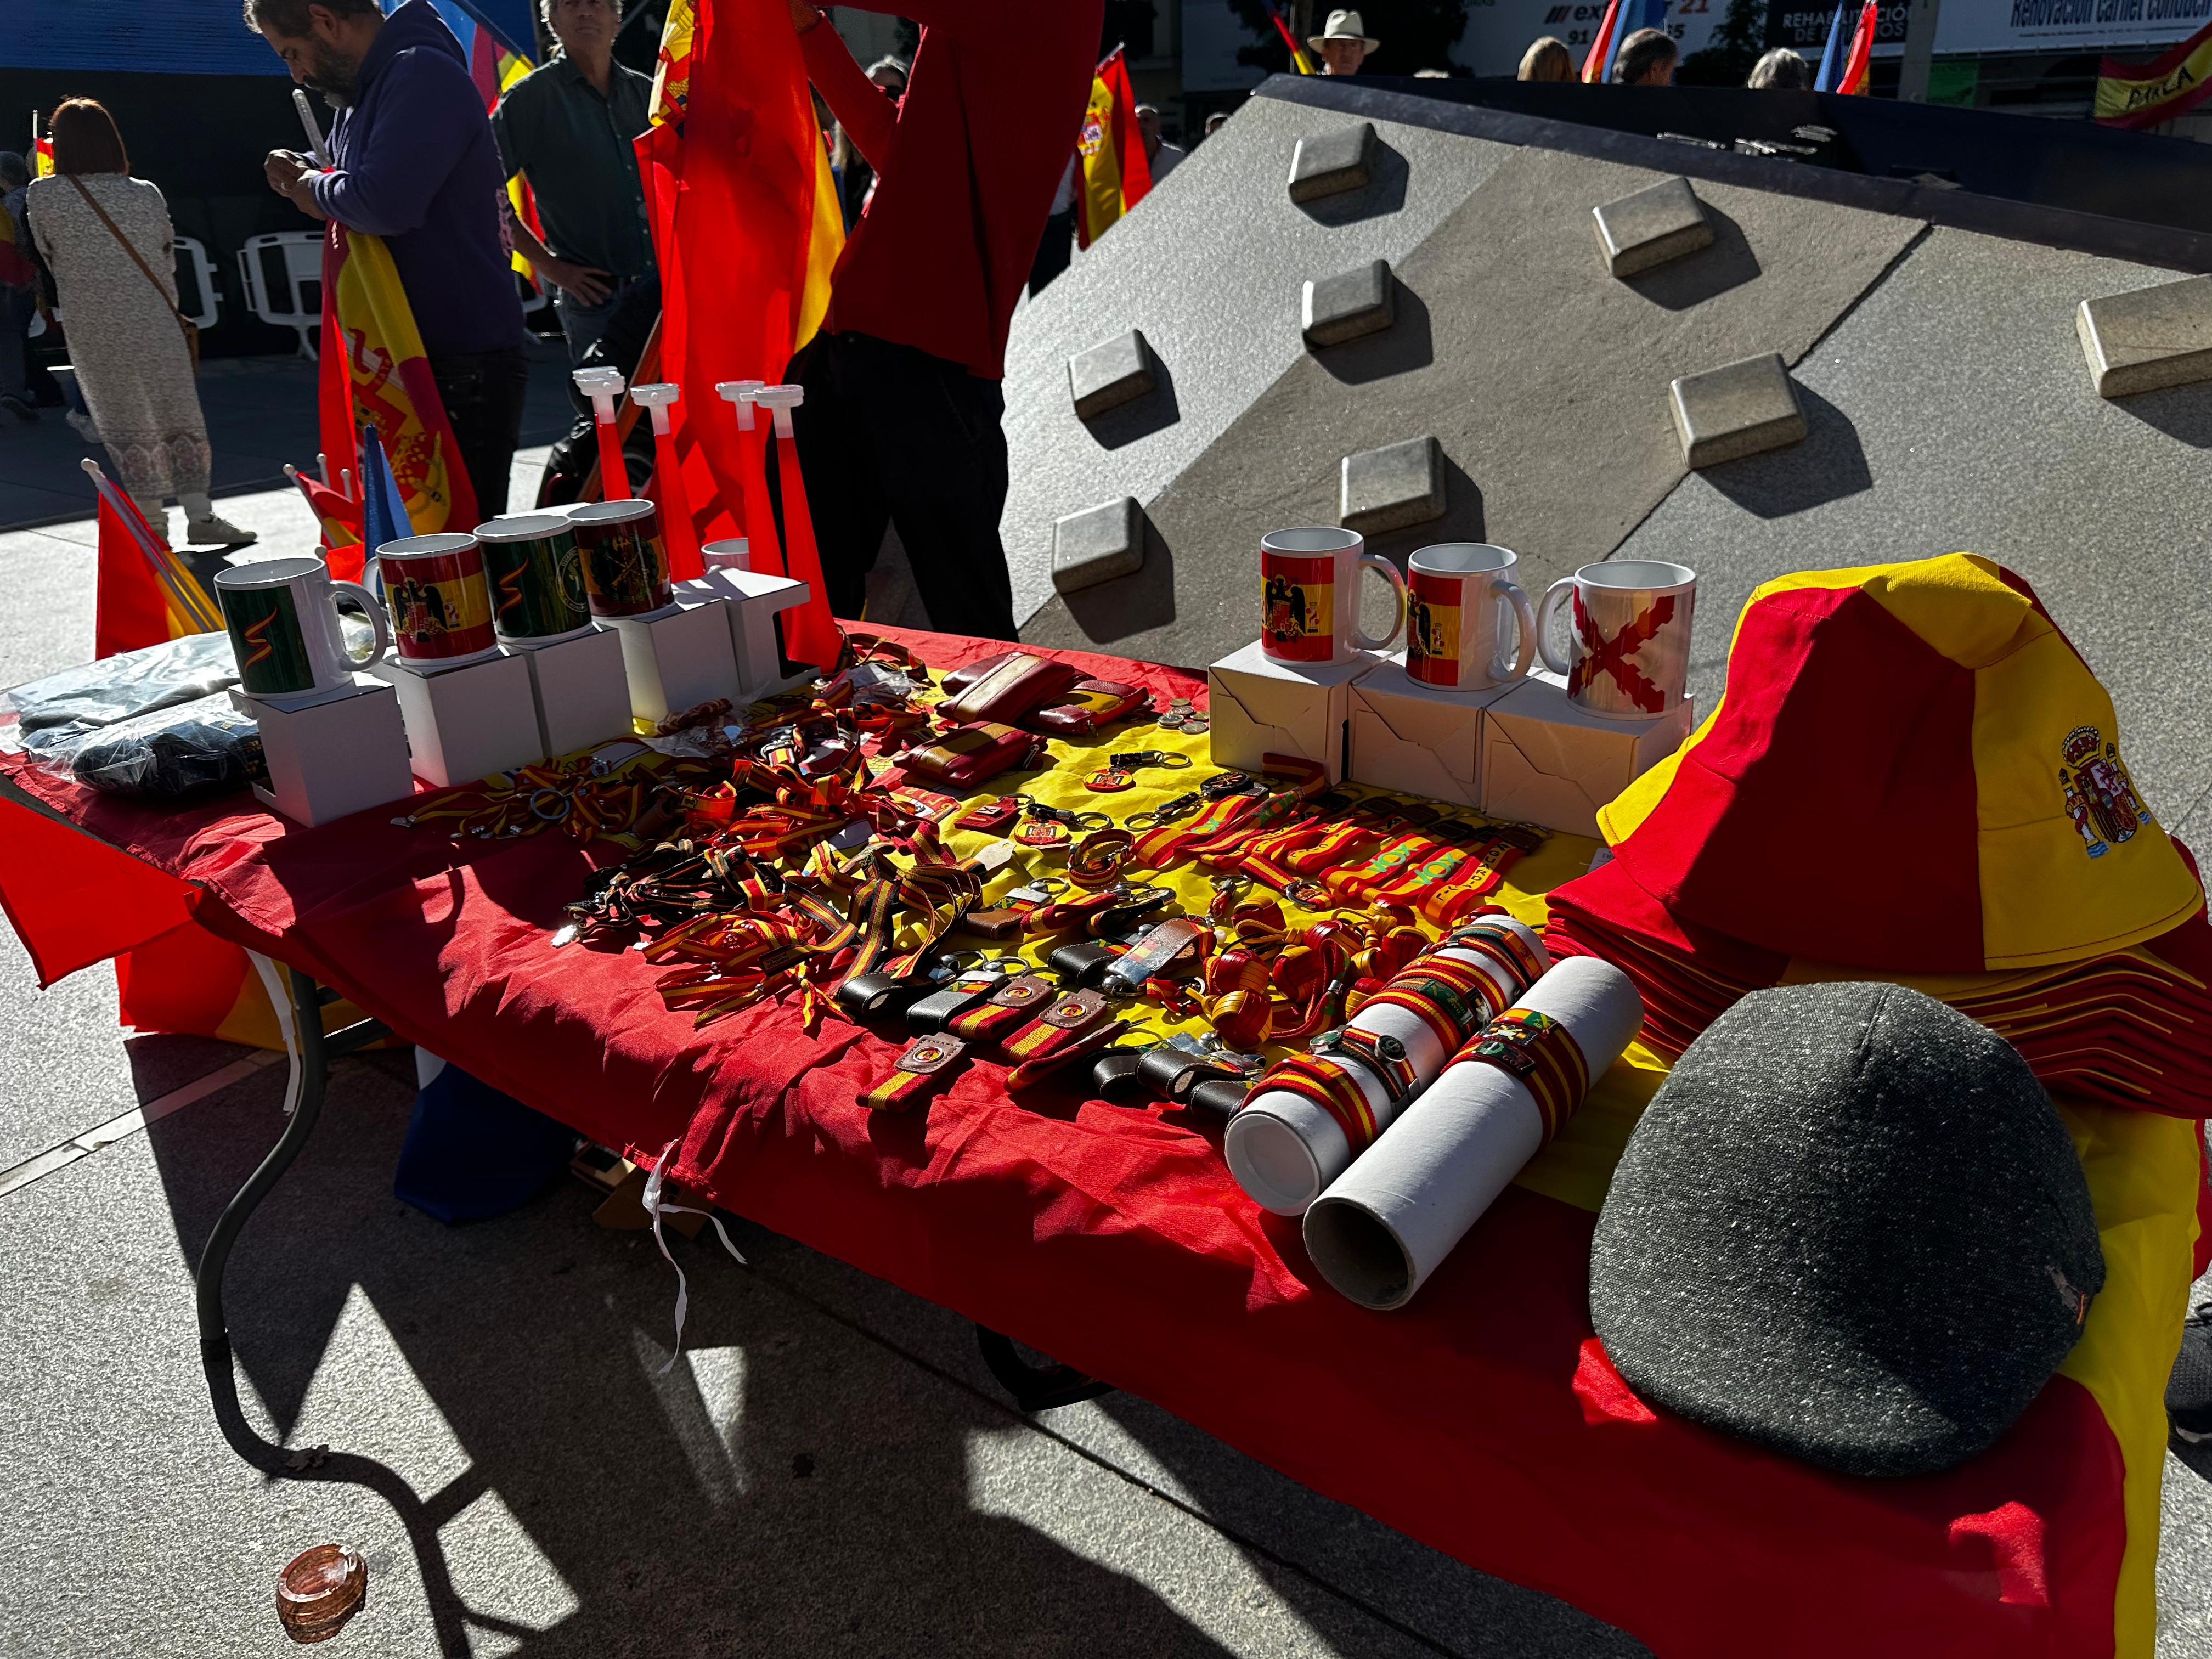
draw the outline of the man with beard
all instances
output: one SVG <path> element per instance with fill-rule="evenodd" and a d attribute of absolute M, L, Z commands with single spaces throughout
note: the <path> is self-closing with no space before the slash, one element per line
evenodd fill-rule
<path fill-rule="evenodd" d="M 321 172 L 291 152 L 272 152 L 264 166 L 270 185 L 307 213 L 386 240 L 402 284 L 483 518 L 505 512 L 527 376 L 521 313 L 500 222 L 505 174 L 489 122 L 459 43 L 428 0 L 408 0 L 386 18 L 372 0 L 246 0 L 246 17 L 283 60 L 296 83 L 320 93 L 340 111 L 329 140 L 334 166 Z"/>

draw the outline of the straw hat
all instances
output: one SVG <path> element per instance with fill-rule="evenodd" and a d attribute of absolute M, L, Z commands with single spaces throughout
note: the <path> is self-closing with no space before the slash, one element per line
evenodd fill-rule
<path fill-rule="evenodd" d="M 1356 40 L 1360 41 L 1367 52 L 1377 51 L 1382 43 L 1376 39 L 1364 35 L 1363 18 L 1358 11 L 1352 9 L 1336 9 L 1329 15 L 1323 33 L 1320 35 L 1309 38 L 1309 45 L 1316 51 L 1320 51 L 1325 40 Z"/>
<path fill-rule="evenodd" d="M 2154 939 L 2188 920 L 2205 902 L 2197 878 L 2127 774 L 2111 698 L 2022 580 L 1984 556 L 1957 554 L 1919 562 L 1790 575 L 1758 588 L 1742 612 L 1731 648 L 1725 698 L 1694 738 L 1599 812 L 1599 825 L 1628 878 L 1681 919 L 1785 955 L 1896 974 L 1997 971 L 2069 962 Z"/>

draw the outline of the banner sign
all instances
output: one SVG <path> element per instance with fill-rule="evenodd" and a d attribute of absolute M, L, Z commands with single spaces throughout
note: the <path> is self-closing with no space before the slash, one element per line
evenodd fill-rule
<path fill-rule="evenodd" d="M 1933 51 L 1940 56 L 2105 49 L 2149 51 L 2183 39 L 2212 21 L 2212 0 L 1968 0 L 1946 4 L 1939 13 Z M 1836 7 L 1813 0 L 1779 0 L 1769 11 L 1767 45 L 1790 46 L 1816 62 L 1825 44 Z M 1909 8 L 1906 0 L 1884 0 L 1880 6 L 1875 51 L 1878 56 L 1893 57 L 1902 50 Z M 1856 11 L 1848 7 L 1844 27 L 1847 37 Z"/>

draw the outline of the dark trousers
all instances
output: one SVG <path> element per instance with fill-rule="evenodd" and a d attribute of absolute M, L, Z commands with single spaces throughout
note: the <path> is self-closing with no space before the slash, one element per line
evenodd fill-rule
<path fill-rule="evenodd" d="M 1059 275 L 1063 273 L 1071 263 L 1076 218 L 1075 210 L 1072 206 L 1066 213 L 1048 216 L 1026 285 L 1032 298 Z"/>
<path fill-rule="evenodd" d="M 430 358 L 431 372 L 477 501 L 480 520 L 506 513 L 514 453 L 518 447 L 528 374 L 528 362 L 521 347 L 479 353 L 445 355 Z"/>
<path fill-rule="evenodd" d="M 31 288 L 0 285 L 0 397 L 12 397 L 29 401 L 30 395 L 27 331 L 36 310 L 36 290 Z"/>
<path fill-rule="evenodd" d="M 806 396 L 793 415 L 802 470 L 833 615 L 854 620 L 862 615 L 866 582 L 889 524 L 896 525 L 933 628 L 942 632 L 1011 641 L 1016 638 L 1009 573 L 999 531 L 1009 483 L 1001 386 L 915 349 L 848 332 L 817 336 L 793 366 Z"/>

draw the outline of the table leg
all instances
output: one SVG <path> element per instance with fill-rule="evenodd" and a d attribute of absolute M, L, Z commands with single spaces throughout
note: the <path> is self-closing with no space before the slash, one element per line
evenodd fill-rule
<path fill-rule="evenodd" d="M 285 969 L 303 1074 L 299 1101 L 277 1143 L 222 1212 L 203 1252 L 197 1279 L 198 1310 L 204 1364 L 227 1436 L 246 1460 L 267 1468 L 269 1457 L 287 1457 L 284 1449 L 260 1440 L 239 1414 L 230 1343 L 222 1303 L 222 1284 L 231 1249 L 254 1210 L 296 1158 L 314 1128 L 324 1102 L 331 1063 L 391 1033 L 382 1023 L 367 1018 L 325 1036 L 322 1028 L 322 1009 L 338 997 L 297 969 Z M 250 1450 L 229 1432 L 233 1418 L 256 1449 Z"/>

